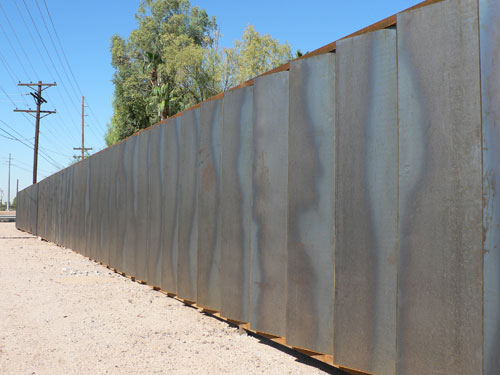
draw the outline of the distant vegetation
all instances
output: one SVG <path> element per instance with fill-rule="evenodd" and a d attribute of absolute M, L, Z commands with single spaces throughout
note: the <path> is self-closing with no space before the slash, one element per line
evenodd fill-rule
<path fill-rule="evenodd" d="M 215 16 L 209 17 L 205 10 L 191 6 L 189 0 L 142 0 L 135 17 L 139 25 L 126 40 L 115 34 L 111 39 L 112 66 L 115 70 L 113 81 L 115 87 L 113 103 L 114 113 L 106 135 L 106 143 L 110 145 L 127 137 L 136 132 L 223 91 L 291 60 L 292 56 L 290 45 L 280 43 L 267 34 L 260 34 L 249 24 L 244 31 L 241 40 L 237 40 L 232 48 L 223 48 L 219 46 L 220 33 Z"/>

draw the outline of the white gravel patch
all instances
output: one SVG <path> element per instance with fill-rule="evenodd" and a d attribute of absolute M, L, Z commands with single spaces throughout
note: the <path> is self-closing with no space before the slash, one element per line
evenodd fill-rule
<path fill-rule="evenodd" d="M 342 374 L 337 370 L 289 350 L 280 350 L 231 326 L 150 288 L 123 277 L 70 250 L 42 241 L 26 233 L 17 231 L 13 223 L 0 223 L 0 374 L 231 374 Z"/>

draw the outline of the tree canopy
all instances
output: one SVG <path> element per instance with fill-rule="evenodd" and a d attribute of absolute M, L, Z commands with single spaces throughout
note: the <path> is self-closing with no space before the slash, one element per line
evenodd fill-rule
<path fill-rule="evenodd" d="M 251 24 L 244 31 L 241 41 L 237 40 L 232 48 L 223 48 L 219 46 L 220 32 L 214 16 L 210 17 L 205 10 L 191 6 L 189 0 L 142 0 L 135 16 L 138 26 L 126 40 L 115 34 L 111 39 L 111 63 L 115 71 L 112 81 L 115 88 L 113 102 L 114 111 L 106 136 L 106 143 L 110 145 L 130 136 L 134 133 L 238 84 L 288 61 L 292 58 L 291 49 L 288 44 L 281 44 L 268 34 L 260 35 Z"/>

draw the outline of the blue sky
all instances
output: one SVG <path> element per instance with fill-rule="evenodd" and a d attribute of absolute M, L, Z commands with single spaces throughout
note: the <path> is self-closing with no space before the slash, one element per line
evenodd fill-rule
<path fill-rule="evenodd" d="M 34 138 L 34 119 L 26 115 L 12 112 L 14 108 L 24 109 L 36 107 L 27 89 L 17 86 L 17 82 L 54 81 L 59 84 L 44 91 L 48 103 L 43 105 L 44 110 L 57 110 L 57 114 L 48 116 L 41 121 L 40 147 L 38 181 L 69 165 L 74 154 L 73 147 L 81 147 L 81 96 L 84 95 L 88 104 L 85 131 L 86 147 L 92 147 L 94 153 L 105 147 L 104 132 L 112 114 L 113 70 L 110 64 L 109 39 L 115 33 L 125 37 L 137 26 L 134 17 L 140 0 L 90 0 L 84 1 L 52 0 L 0 0 L 0 188 L 3 192 L 3 202 L 7 197 L 7 157 L 12 153 L 11 184 L 11 201 L 14 197 L 18 178 L 20 190 L 32 183 L 33 150 L 29 147 Z M 418 0 L 375 0 L 343 1 L 338 0 L 278 1 L 191 0 L 191 4 L 206 9 L 209 15 L 215 15 L 222 34 L 221 45 L 230 47 L 235 39 L 239 39 L 245 27 L 251 23 L 259 33 L 268 33 L 283 43 L 288 42 L 294 50 L 311 51 L 418 3 Z M 22 139 L 23 144 L 11 138 Z"/>

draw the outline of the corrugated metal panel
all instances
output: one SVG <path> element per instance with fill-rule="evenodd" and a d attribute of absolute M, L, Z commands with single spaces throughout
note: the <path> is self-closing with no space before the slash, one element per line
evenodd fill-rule
<path fill-rule="evenodd" d="M 222 229 L 221 238 L 221 277 L 223 281 L 221 285 L 221 312 L 223 316 L 242 322 L 249 322 L 249 298 L 251 259 L 252 184 L 253 108 L 253 87 L 246 87 L 225 93 L 224 102 L 223 131 L 222 139 L 221 224 Z"/>
<path fill-rule="evenodd" d="M 162 259 L 162 269 L 161 288 L 166 291 L 173 293 L 177 293 L 177 263 L 179 226 L 178 221 L 179 216 L 178 213 L 180 193 L 179 192 L 180 168 L 180 153 L 181 117 L 172 119 L 168 119 L 165 125 L 166 144 L 163 150 L 162 162 L 161 166 L 162 170 L 163 189 L 164 199 L 163 204 L 164 210 L 163 243 L 164 255 Z"/>
<path fill-rule="evenodd" d="M 165 189 L 164 185 L 165 181 L 164 171 L 166 140 L 166 126 L 163 124 L 152 127 L 150 131 L 149 163 L 148 167 L 149 173 L 148 219 L 150 223 L 149 242 L 149 250 L 147 260 L 147 271 L 146 280 L 152 285 L 160 287 L 161 283 L 161 276 L 162 264 L 165 248 L 165 236 L 164 232 L 165 222 L 164 218 L 165 204 Z"/>
<path fill-rule="evenodd" d="M 498 73 L 498 64 L 500 60 L 500 2 L 493 0 L 479 0 L 480 42 L 481 56 L 482 124 L 483 146 L 483 188 L 484 204 L 483 208 L 484 246 L 484 375 L 493 375 L 500 374 L 500 213 L 500 196 L 496 190 L 500 185 L 500 77 Z"/>
<path fill-rule="evenodd" d="M 177 286 L 177 292 L 180 297 L 192 301 L 196 301 L 197 297 L 197 257 L 198 235 L 198 172 L 199 150 L 200 118 L 200 112 L 198 108 L 183 113 L 181 120 L 180 175 L 179 214 L 178 253 Z"/>
<path fill-rule="evenodd" d="M 286 334 L 287 344 L 333 355 L 334 252 L 335 220 L 334 210 L 335 168 L 335 54 L 326 54 L 290 63 L 290 100 L 288 165 L 288 264 Z"/>
<path fill-rule="evenodd" d="M 482 235 L 481 128 L 477 0 L 449 0 L 398 16 L 399 117 L 400 123 L 399 237 L 397 367 L 398 374 L 482 374 Z"/>
<path fill-rule="evenodd" d="M 398 159 L 396 30 L 382 30 L 339 41 L 337 47 L 337 124 L 336 139 L 337 143 L 336 194 L 336 247 L 335 270 L 334 357 L 337 364 L 376 374 L 395 374 L 396 332 L 397 263 Z"/>
<path fill-rule="evenodd" d="M 221 140 L 223 113 L 223 99 L 210 101 L 202 104 L 200 110 L 200 139 L 198 179 L 199 183 L 198 202 L 198 265 L 197 288 L 197 304 L 202 307 L 213 310 L 220 311 L 221 305 L 220 265 L 221 258 L 220 241 L 220 234 L 221 228 L 220 217 L 221 149 Z"/>
<path fill-rule="evenodd" d="M 287 211 L 288 201 L 287 197 L 288 175 L 288 115 L 289 103 L 288 72 L 281 72 L 256 79 L 254 87 L 254 125 L 253 129 L 254 145 L 253 186 L 252 263 L 250 297 L 250 321 L 253 329 L 275 335 L 285 336 L 286 324 L 287 232 Z"/>

